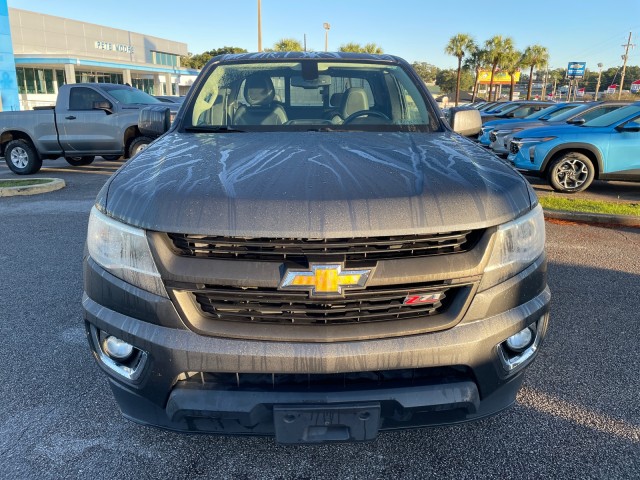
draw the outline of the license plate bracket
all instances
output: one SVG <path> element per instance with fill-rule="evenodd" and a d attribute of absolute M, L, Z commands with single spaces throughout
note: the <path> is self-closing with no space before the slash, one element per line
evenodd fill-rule
<path fill-rule="evenodd" d="M 369 441 L 376 438 L 380 424 L 380 404 L 375 402 L 359 404 L 321 405 L 277 405 L 273 407 L 273 411 L 276 440 L 280 443 L 292 444 L 307 443 L 319 443 Z"/>

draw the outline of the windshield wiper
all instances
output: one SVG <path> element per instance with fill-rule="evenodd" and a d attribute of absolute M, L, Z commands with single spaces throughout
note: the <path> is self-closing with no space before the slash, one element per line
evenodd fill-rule
<path fill-rule="evenodd" d="M 191 126 L 185 128 L 186 131 L 193 132 L 218 133 L 244 133 L 247 131 L 227 126 Z"/>

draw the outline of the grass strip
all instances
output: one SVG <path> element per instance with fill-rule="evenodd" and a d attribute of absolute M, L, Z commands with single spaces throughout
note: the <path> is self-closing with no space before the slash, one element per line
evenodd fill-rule
<path fill-rule="evenodd" d="M 602 214 L 617 215 L 627 215 L 640 217 L 640 203 L 622 203 L 577 199 L 570 199 L 551 196 L 542 196 L 538 198 L 543 208 L 553 210 Z"/>
<path fill-rule="evenodd" d="M 17 180 L 0 180 L 0 188 L 7 187 L 17 187 L 37 185 L 49 183 L 52 181 L 49 179 L 19 179 Z"/>

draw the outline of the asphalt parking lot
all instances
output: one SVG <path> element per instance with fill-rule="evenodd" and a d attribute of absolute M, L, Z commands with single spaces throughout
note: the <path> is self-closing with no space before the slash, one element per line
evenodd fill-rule
<path fill-rule="evenodd" d="M 531 367 L 515 406 L 498 416 L 466 425 L 386 433 L 371 443 L 306 447 L 277 445 L 271 438 L 189 436 L 138 426 L 121 418 L 104 376 L 91 357 L 84 335 L 80 302 L 82 291 L 81 262 L 88 213 L 98 189 L 122 163 L 98 161 L 87 167 L 70 167 L 62 160 L 46 163 L 39 176 L 64 178 L 67 188 L 39 196 L 0 198 L 0 274 L 2 307 L 0 311 L 0 373 L 2 377 L 0 417 L 0 477 L 5 478 L 319 478 L 607 478 L 637 478 L 640 471 L 640 335 L 640 230 L 547 223 L 549 281 L 553 296 L 550 332 L 537 360 Z M 5 166 L 0 166 L 0 178 L 15 178 Z"/>

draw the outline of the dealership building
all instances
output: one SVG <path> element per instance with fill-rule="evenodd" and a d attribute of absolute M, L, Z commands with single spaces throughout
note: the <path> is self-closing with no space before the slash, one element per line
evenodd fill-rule
<path fill-rule="evenodd" d="M 34 107 L 54 104 L 59 86 L 66 83 L 97 82 L 128 84 L 154 95 L 168 95 L 185 94 L 198 72 L 192 69 L 181 68 L 180 56 L 187 56 L 187 44 L 171 40 L 94 24 L 12 8 L 7 8 L 13 56 L 15 60 L 15 74 L 18 96 L 21 109 L 30 109 Z"/>

